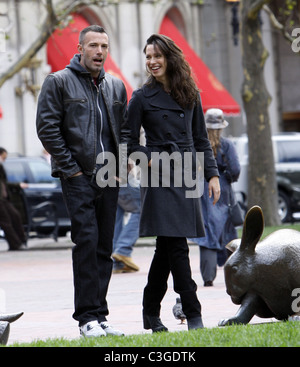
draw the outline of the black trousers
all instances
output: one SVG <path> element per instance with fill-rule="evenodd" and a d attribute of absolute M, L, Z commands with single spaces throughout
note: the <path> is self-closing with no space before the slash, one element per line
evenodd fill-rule
<path fill-rule="evenodd" d="M 188 319 L 201 316 L 201 306 L 196 294 L 197 286 L 192 277 L 189 258 L 189 250 L 186 238 L 180 237 L 162 237 L 158 236 L 157 240 L 155 253 L 149 271 L 147 284 L 144 290 L 143 301 L 143 305 L 144 313 L 150 316 L 159 316 L 161 307 L 161 302 L 167 290 L 167 283 L 170 272 L 172 273 L 174 286 L 174 291 L 180 295 L 182 304 L 183 311 Z"/>
<path fill-rule="evenodd" d="M 202 246 L 199 246 L 200 252 L 200 271 L 204 282 L 208 281 L 212 281 L 216 278 L 217 270 L 217 263 L 218 251 L 213 249 L 206 248 Z"/>
<path fill-rule="evenodd" d="M 78 321 L 80 326 L 92 320 L 105 321 L 108 314 L 108 307 L 106 299 L 109 283 L 111 278 L 113 261 L 111 257 L 113 245 L 112 245 L 119 188 L 110 187 L 100 188 L 95 181 L 91 182 L 91 177 L 82 175 L 65 180 L 62 180 L 62 187 L 64 196 L 71 220 L 71 238 L 75 245 L 72 252 L 74 287 L 74 295 L 75 311 L 72 317 Z"/>
<path fill-rule="evenodd" d="M 5 233 L 5 237 L 8 243 L 10 249 L 13 250 L 17 249 L 24 243 L 26 243 L 26 237 L 23 226 L 21 216 L 19 212 L 12 204 L 12 203 L 5 199 L 1 199 L 0 202 L 0 226 Z"/>

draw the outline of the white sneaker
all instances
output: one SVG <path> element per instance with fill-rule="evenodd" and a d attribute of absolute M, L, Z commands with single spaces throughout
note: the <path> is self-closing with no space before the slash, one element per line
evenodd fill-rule
<path fill-rule="evenodd" d="M 88 337 L 97 337 L 106 336 L 106 332 L 104 330 L 99 324 L 97 320 L 93 321 L 88 322 L 82 326 L 80 328 L 79 326 L 81 336 Z"/>
<path fill-rule="evenodd" d="M 103 330 L 106 334 L 107 335 L 124 336 L 125 334 L 119 330 L 113 328 L 108 322 L 104 321 L 99 324 Z"/>

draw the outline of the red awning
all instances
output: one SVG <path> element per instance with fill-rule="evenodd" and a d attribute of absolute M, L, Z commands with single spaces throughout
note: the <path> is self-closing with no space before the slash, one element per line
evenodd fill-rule
<path fill-rule="evenodd" d="M 161 24 L 160 33 L 169 37 L 181 48 L 195 75 L 195 80 L 201 93 L 202 104 L 204 112 L 210 108 L 219 108 L 223 110 L 224 114 L 229 115 L 240 115 L 240 106 L 210 70 L 196 53 L 190 46 L 173 22 L 166 16 Z"/>
<path fill-rule="evenodd" d="M 82 16 L 78 14 L 73 14 L 73 20 L 66 28 L 62 29 L 56 29 L 52 35 L 49 39 L 47 43 L 47 50 L 48 64 L 50 64 L 53 72 L 63 69 L 69 64 L 71 59 L 77 51 L 78 40 L 80 31 L 84 28 L 90 25 Z M 128 100 L 130 99 L 132 94 L 133 90 L 121 71 L 115 63 L 109 53 L 104 66 L 105 71 L 118 77 L 123 81 L 127 91 Z"/>

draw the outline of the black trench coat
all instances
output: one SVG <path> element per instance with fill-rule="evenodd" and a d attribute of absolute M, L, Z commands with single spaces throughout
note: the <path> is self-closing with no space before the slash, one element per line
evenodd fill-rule
<path fill-rule="evenodd" d="M 144 86 L 134 92 L 128 106 L 128 120 L 132 138 L 130 146 L 130 152 L 142 152 L 146 154 L 148 159 L 154 162 L 153 153 L 167 152 L 171 154 L 178 151 L 182 160 L 182 167 L 186 167 L 184 162 L 184 153 L 189 151 L 195 163 L 196 152 L 204 152 L 204 176 L 207 181 L 214 176 L 219 176 L 217 166 L 208 137 L 201 103 L 190 109 L 184 109 L 179 106 L 170 95 L 165 92 L 159 84 L 154 87 Z M 140 226 L 140 236 L 203 237 L 205 233 L 202 219 L 200 197 L 188 198 L 186 194 L 189 189 L 183 176 L 184 168 L 182 170 L 182 186 L 173 183 L 178 171 L 173 172 L 175 163 L 171 161 L 170 168 L 170 185 L 163 187 L 162 170 L 159 171 L 159 187 L 153 187 L 153 180 L 151 180 L 151 171 L 155 167 L 146 168 L 147 172 L 142 170 L 142 179 L 141 196 L 142 200 Z M 145 129 L 146 146 L 139 145 L 140 130 L 141 126 Z M 193 179 L 195 179 L 196 166 L 193 166 Z M 148 181 L 143 178 L 148 172 Z"/>

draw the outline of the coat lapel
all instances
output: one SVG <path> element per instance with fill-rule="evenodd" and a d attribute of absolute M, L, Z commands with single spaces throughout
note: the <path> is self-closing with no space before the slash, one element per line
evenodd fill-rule
<path fill-rule="evenodd" d="M 143 87 L 143 91 L 145 98 L 147 98 L 151 106 L 156 107 L 163 109 L 178 110 L 183 111 L 183 108 L 180 107 L 169 94 L 168 94 L 158 85 L 157 85 L 153 88 L 149 88 L 151 87 L 145 86 Z"/>

